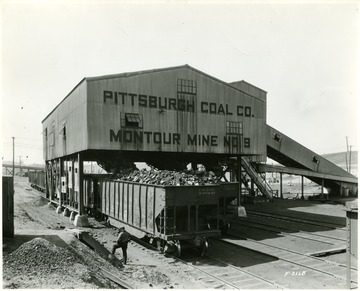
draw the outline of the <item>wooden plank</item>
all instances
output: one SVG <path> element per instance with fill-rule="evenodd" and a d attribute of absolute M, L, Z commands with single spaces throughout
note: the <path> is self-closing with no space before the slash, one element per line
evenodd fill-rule
<path fill-rule="evenodd" d="M 108 271 L 101 267 L 100 268 L 102 272 L 107 278 L 116 283 L 122 288 L 120 289 L 136 289 L 130 285 L 123 280 L 119 278 L 114 274 Z"/>

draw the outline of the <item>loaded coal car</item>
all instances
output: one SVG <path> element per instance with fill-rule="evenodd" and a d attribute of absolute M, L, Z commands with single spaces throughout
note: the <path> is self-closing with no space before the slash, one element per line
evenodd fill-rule
<path fill-rule="evenodd" d="M 142 182 L 136 182 L 104 177 L 93 175 L 87 175 L 84 179 L 84 202 L 88 213 L 112 223 L 119 222 L 130 226 L 143 234 L 144 238 L 160 249 L 173 254 L 179 256 L 184 248 L 191 247 L 203 255 L 208 247 L 208 237 L 218 237 L 226 225 L 226 201 L 234 200 L 236 196 L 236 191 L 224 191 L 224 186 L 219 186 L 212 177 L 213 184 L 200 185 L 197 175 L 187 175 L 187 185 L 179 185 L 179 177 L 186 174 L 173 171 L 134 171 L 130 180 L 138 180 Z M 160 180 L 163 184 L 166 178 L 168 185 L 155 185 L 156 180 Z M 193 183 L 198 185 L 188 185 Z M 228 187 L 232 185 L 228 183 Z"/>
<path fill-rule="evenodd" d="M 30 186 L 42 192 L 44 192 L 46 188 L 46 180 L 45 171 L 40 170 L 36 170 L 34 171 L 30 171 L 29 170 L 28 175 Z"/>
<path fill-rule="evenodd" d="M 200 253 L 205 253 L 208 246 L 207 237 L 215 237 L 220 235 L 219 224 L 219 193 L 217 185 L 201 186 L 164 186 L 144 184 L 125 181 L 99 180 L 99 193 L 101 198 L 100 207 L 101 213 L 106 215 L 110 218 L 120 221 L 133 227 L 143 232 L 151 241 L 155 245 L 160 248 L 179 256 L 184 246 L 192 245 L 199 249 Z M 210 224 L 210 220 L 216 218 L 217 224 L 211 228 Z"/>

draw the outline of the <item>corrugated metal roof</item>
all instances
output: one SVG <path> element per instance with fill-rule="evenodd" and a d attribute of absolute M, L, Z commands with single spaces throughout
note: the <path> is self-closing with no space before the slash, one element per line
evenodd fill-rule
<path fill-rule="evenodd" d="M 85 77 L 86 81 L 94 81 L 108 79 L 125 77 L 129 77 L 143 74 L 147 74 L 152 73 L 178 69 L 185 68 L 192 70 L 207 77 L 224 85 L 232 88 L 236 90 L 244 93 L 249 94 L 249 92 L 247 92 L 231 84 L 234 83 L 238 83 L 236 82 L 228 83 L 212 76 L 205 73 L 187 64 L 184 65 L 171 67 L 170 67 L 155 69 L 141 71 L 131 72 L 116 74 L 107 75 L 95 77 Z M 243 81 L 240 81 L 250 85 L 266 93 L 267 92 L 247 82 Z M 263 99 L 259 98 L 256 96 L 251 96 L 261 101 L 265 101 Z"/>
<path fill-rule="evenodd" d="M 234 85 L 240 83 L 244 83 L 249 85 L 265 93 L 266 93 L 268 92 L 264 90 L 256 86 L 255 86 L 252 84 L 244 80 L 239 80 L 241 81 L 236 81 L 228 83 L 231 85 L 234 84 Z"/>
<path fill-rule="evenodd" d="M 188 65 L 181 65 L 183 66 L 178 66 L 162 68 L 146 70 L 141 71 L 129 72 L 122 73 L 116 74 L 112 74 L 100 76 L 90 77 L 85 77 L 86 81 L 95 81 L 100 80 L 117 78 L 128 77 L 145 74 L 149 74 L 153 73 L 160 72 L 185 68 L 194 69 Z"/>

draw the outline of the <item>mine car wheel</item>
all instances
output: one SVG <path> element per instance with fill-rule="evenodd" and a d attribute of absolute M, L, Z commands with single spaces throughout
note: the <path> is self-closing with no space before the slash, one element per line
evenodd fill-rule
<path fill-rule="evenodd" d="M 164 247 L 165 245 L 162 239 L 156 239 L 156 244 L 157 250 L 161 252 L 162 254 L 164 251 Z"/>
<path fill-rule="evenodd" d="M 154 237 L 152 238 L 150 238 L 149 242 L 153 247 L 157 247 L 157 243 L 158 239 Z"/>
<path fill-rule="evenodd" d="M 225 222 L 221 228 L 221 233 L 222 235 L 226 235 L 228 231 L 229 227 L 230 229 L 230 224 L 227 222 Z"/>
<path fill-rule="evenodd" d="M 181 244 L 179 240 L 175 240 L 174 242 L 176 249 L 174 254 L 176 257 L 180 257 L 181 255 Z"/>
<path fill-rule="evenodd" d="M 204 256 L 206 253 L 209 245 L 207 240 L 204 236 L 203 241 L 201 253 L 201 256 Z"/>

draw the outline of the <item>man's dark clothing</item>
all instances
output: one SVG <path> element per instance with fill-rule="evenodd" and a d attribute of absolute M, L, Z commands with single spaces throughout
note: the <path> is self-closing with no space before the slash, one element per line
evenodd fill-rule
<path fill-rule="evenodd" d="M 123 257 L 123 263 L 126 264 L 127 262 L 127 245 L 131 238 L 130 234 L 124 230 L 122 230 L 119 234 L 117 239 L 117 243 L 113 245 L 112 250 L 112 254 L 115 254 L 116 249 L 120 248 L 122 249 Z"/>

